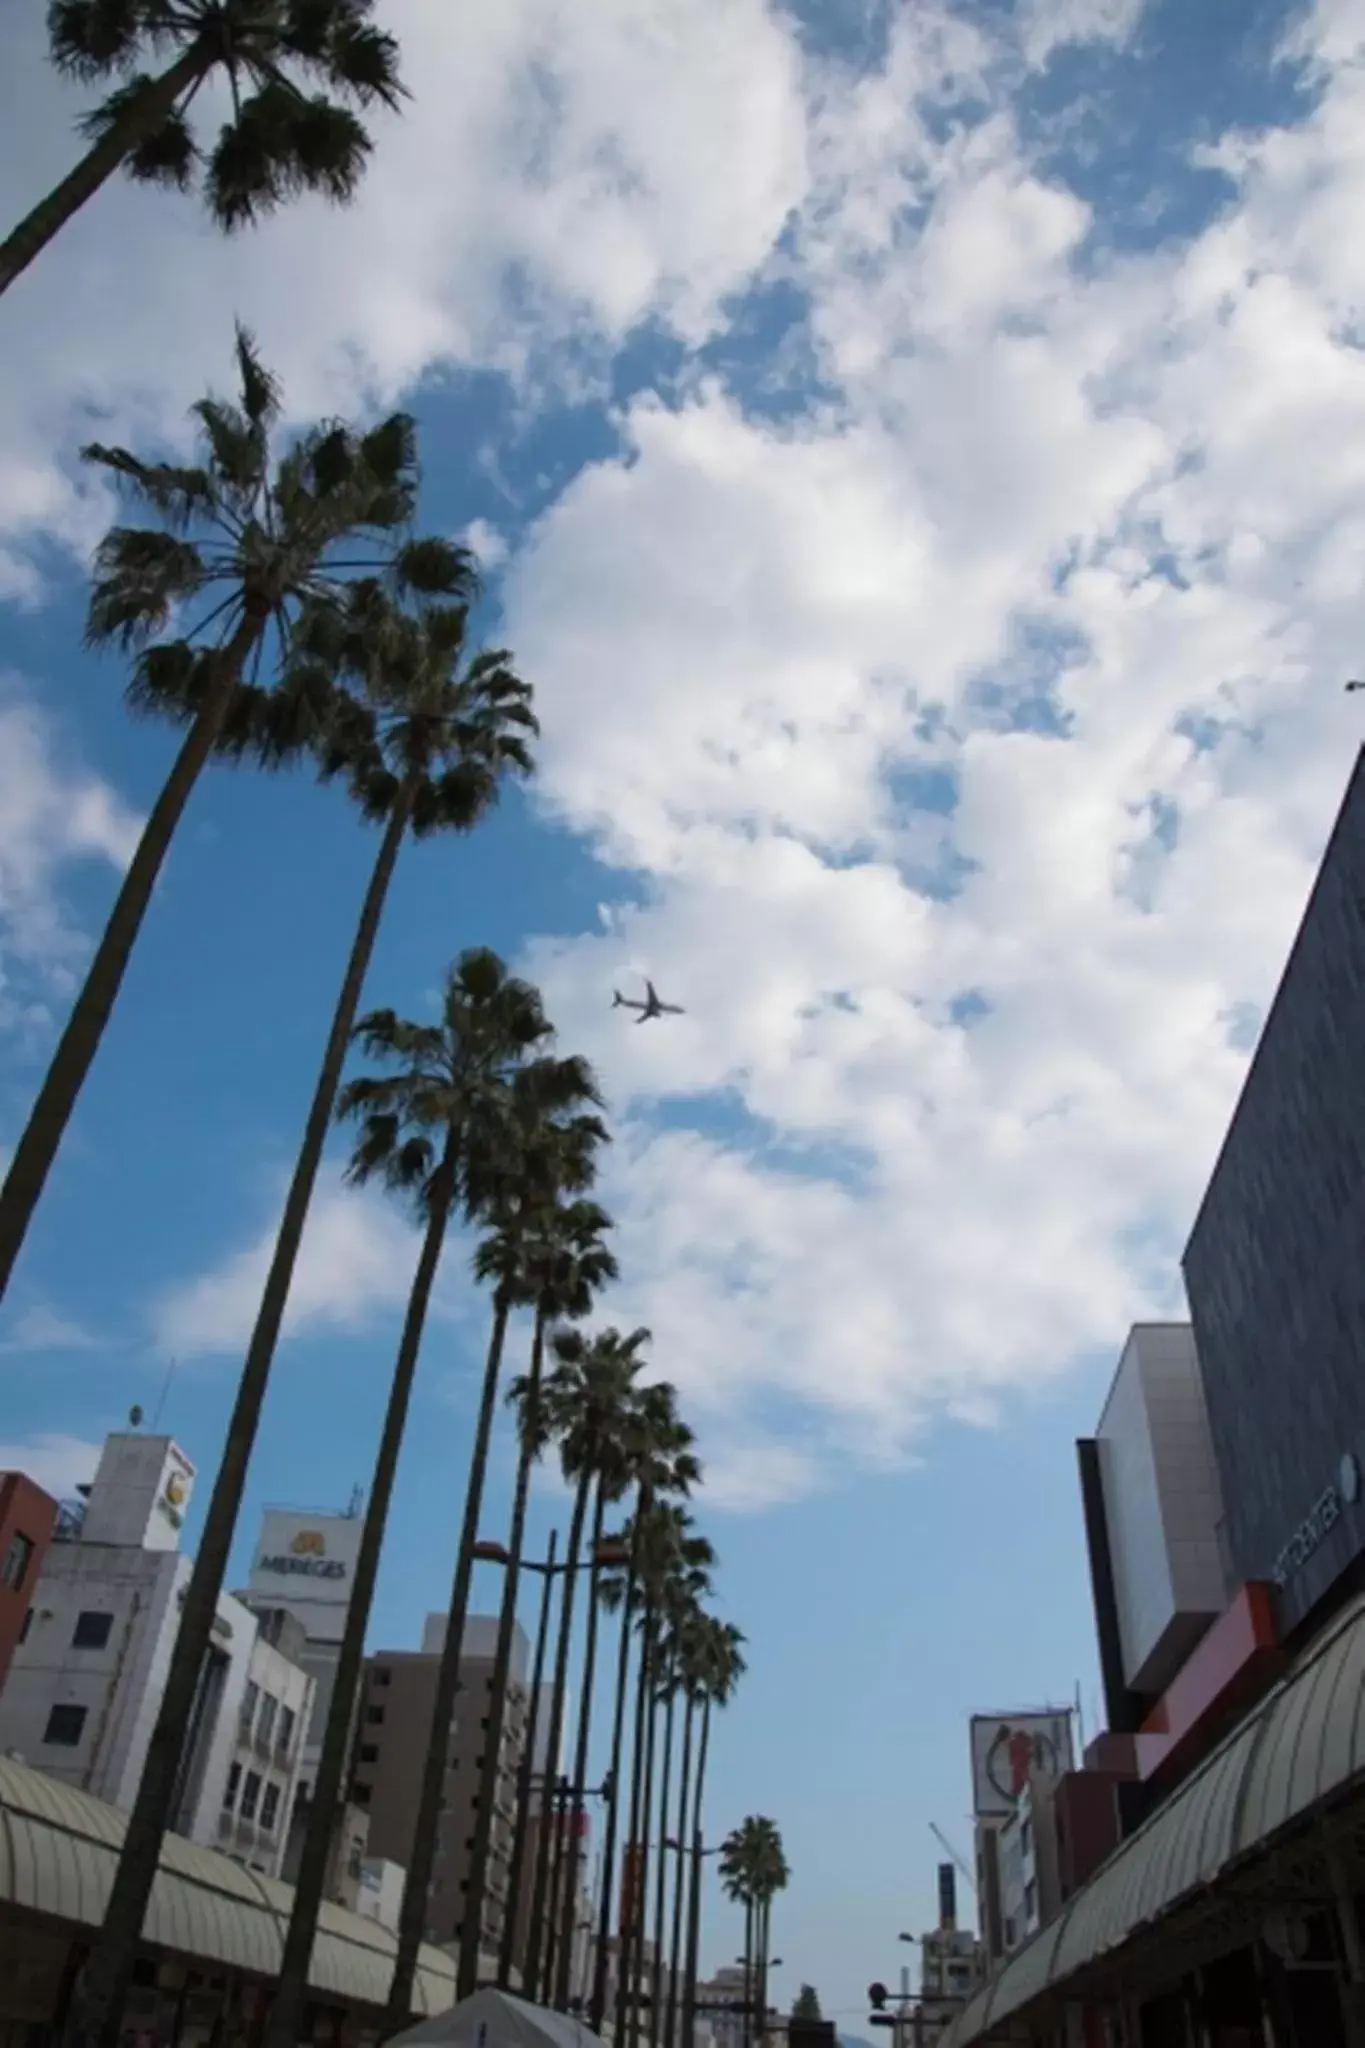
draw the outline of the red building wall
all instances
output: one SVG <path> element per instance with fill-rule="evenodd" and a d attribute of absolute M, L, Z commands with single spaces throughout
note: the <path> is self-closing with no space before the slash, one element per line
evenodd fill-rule
<path fill-rule="evenodd" d="M 0 1473 L 0 1687 L 3 1687 L 56 1523 L 58 1508 L 56 1501 L 22 1473 Z"/>

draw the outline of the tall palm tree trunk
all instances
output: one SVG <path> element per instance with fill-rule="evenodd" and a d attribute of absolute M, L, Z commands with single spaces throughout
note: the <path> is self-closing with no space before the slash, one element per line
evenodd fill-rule
<path fill-rule="evenodd" d="M 498 1982 L 501 1988 L 508 1988 L 515 1959 L 517 1926 L 534 1778 L 540 1704 L 555 1576 L 562 1568 L 556 1564 L 558 1530 L 551 1532 L 544 1571 L 544 1580 L 519 1777 L 517 1806 L 507 1883 L 508 1903 L 500 1949 Z"/>
<path fill-rule="evenodd" d="M 122 164 L 140 142 L 160 127 L 182 96 L 200 81 L 213 63 L 213 51 L 197 38 L 178 60 L 148 86 L 99 139 L 66 177 L 14 228 L 0 247 L 0 293 L 4 292 L 68 222 Z"/>
<path fill-rule="evenodd" d="M 702 1819 L 705 1782 L 708 1759 L 712 1700 L 708 1695 L 704 1703 L 693 1802 L 691 1841 L 691 1860 L 687 1957 L 683 2013 L 683 2048 L 691 2048 L 695 2038 L 697 1975 L 699 1949 L 703 1847 Z"/>
<path fill-rule="evenodd" d="M 491 1682 L 483 1764 L 458 1959 L 457 1998 L 467 1997 L 476 1989 L 482 1946 L 483 1912 L 487 1888 L 500 1767 L 502 1741 L 531 1474 L 539 1438 L 536 1418 L 543 1364 L 546 1315 L 543 1305 L 537 1310 L 528 1383 L 528 1404 L 517 1468 L 504 1591 Z M 566 1607 L 570 1581 L 566 1557 Z M 581 1541 L 581 1517 L 576 1528 Z"/>
<path fill-rule="evenodd" d="M 548 1771 L 556 1773 L 563 1731 L 563 1720 L 575 1601 L 576 1578 L 592 1480 L 591 1470 L 585 1470 L 577 1485 L 566 1553 L 566 1581 L 561 1613 L 552 1691 L 547 1756 Z M 551 1843 L 549 1835 L 542 1829 L 538 1843 L 528 1942 L 527 1998 L 536 2000 L 543 1983 L 548 1991 L 548 1966 L 553 1946 L 551 1926 L 555 1909 L 548 1897 Z"/>
<path fill-rule="evenodd" d="M 573 1771 L 569 1827 L 571 1869 L 567 1897 L 561 1906 L 560 1951 L 555 1979 L 555 2003 L 565 2010 L 570 1997 L 579 1872 L 580 1848 L 584 1817 L 599 1618 L 600 1567 L 597 1560 L 601 1545 L 606 1501 L 599 1481 L 591 1530 L 592 1567 L 590 1573 L 582 1679 L 582 1691 Z"/>
<path fill-rule="evenodd" d="M 227 1439 L 188 1585 L 170 1666 L 103 1922 L 74 2011 L 74 2039 L 97 2048 L 118 2048 L 123 2010 L 174 1794 L 183 1739 L 211 1633 L 292 1276 L 366 974 L 411 807 L 411 792 L 403 791 L 396 802 L 376 858 L 334 1016 L 228 1428 Z"/>
<path fill-rule="evenodd" d="M 557 1937 L 560 1906 L 568 1871 L 568 1823 L 571 1789 L 568 1773 L 561 1773 L 555 1783 L 553 1831 L 544 1923 L 545 1943 L 540 1955 L 541 2000 L 546 2004 L 552 2004 L 558 1948 Z"/>
<path fill-rule="evenodd" d="M 0 1296 L 2 1300 L 53 1163 L 109 1021 L 158 878 L 189 797 L 216 744 L 243 669 L 263 631 L 265 620 L 252 608 L 219 653 L 215 685 L 197 713 L 148 818 L 99 943 L 9 1165 L 0 1194 Z"/>
<path fill-rule="evenodd" d="M 503 1351 L 511 1303 L 501 1290 L 497 1295 L 477 1419 L 445 1633 L 434 1691 L 434 1702 L 412 1849 L 401 1905 L 394 1968 L 386 2014 L 387 2031 L 395 2031 L 408 2022 L 419 1951 L 425 1929 L 427 1901 L 439 1829 L 444 1780 L 448 1766 L 450 1731 L 458 1687 L 460 1660 L 496 1406 Z"/>
<path fill-rule="evenodd" d="M 639 1872 L 640 1908 L 637 1921 L 635 1952 L 635 1978 L 638 1983 L 644 1976 L 645 1951 L 649 1893 L 650 1843 L 654 1794 L 658 1712 L 654 1694 L 662 1664 L 655 1641 L 651 1681 L 646 1698 L 644 1764 L 642 1778 L 640 1856 Z M 632 2048 L 637 2048 L 643 2025 L 643 2012 L 637 1999 L 634 2010 L 631 2036 Z"/>
<path fill-rule="evenodd" d="M 767 2033 L 767 2006 L 771 1899 L 765 1895 L 759 1902 L 757 1910 L 758 1935 L 756 2040 L 761 2048 Z"/>
<path fill-rule="evenodd" d="M 637 1668 L 632 1741 L 631 1790 L 625 1852 L 628 1881 L 623 1887 L 623 1910 L 619 1941 L 617 2001 L 614 2040 L 624 2048 L 628 2040 L 635 1990 L 631 1974 L 644 1907 L 640 1839 L 646 1716 L 652 1654 L 653 1602 L 647 1594 L 640 1620 L 640 1653 Z"/>
<path fill-rule="evenodd" d="M 264 2048 L 293 2048 L 298 2038 L 309 1967 L 332 1847 L 339 1797 L 349 1758 L 355 1701 L 379 1562 L 427 1314 L 455 1192 L 456 1140 L 451 1131 L 432 1188 L 427 1227 L 406 1314 L 364 1522 L 302 1852 L 278 1983 L 264 2037 Z"/>
<path fill-rule="evenodd" d="M 637 1506 L 623 1598 L 610 1760 L 607 1775 L 608 1795 L 605 1803 L 603 1863 L 590 2020 L 592 2030 L 600 2034 L 606 2009 L 615 1849 L 619 1823 L 621 1770 L 623 1760 L 625 1716 L 628 1696 L 631 1632 L 640 1546 L 640 1512 Z"/>
<path fill-rule="evenodd" d="M 683 1914 L 687 1857 L 687 1826 L 689 1810 L 694 1720 L 694 1697 L 690 1685 L 685 1696 L 683 1745 L 676 1829 L 676 1850 L 674 1868 L 673 1906 L 665 2034 L 666 2048 L 675 2048 L 680 1977 L 682 1959 Z"/>
<path fill-rule="evenodd" d="M 668 1688 L 664 1719 L 664 1737 L 661 1762 L 658 1809 L 658 1846 L 655 1879 L 654 1952 L 652 1970 L 649 2038 L 651 2048 L 660 2048 L 662 2033 L 668 1858 L 666 1844 L 669 1816 L 676 1699 L 676 1668 L 671 1662 L 666 1679 Z"/>

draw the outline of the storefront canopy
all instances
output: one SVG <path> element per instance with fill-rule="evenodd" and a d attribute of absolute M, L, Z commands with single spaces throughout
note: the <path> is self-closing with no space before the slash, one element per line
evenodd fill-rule
<path fill-rule="evenodd" d="M 124 1833 L 126 1816 L 116 1808 L 13 1761 L 0 1758 L 0 1901 L 73 1925 L 91 1927 L 102 1924 Z M 293 1897 L 292 1888 L 251 1872 L 221 1854 L 167 1834 L 142 1934 L 148 1944 L 269 1979 L 278 1975 Z M 332 1905 L 323 1905 L 310 1971 L 310 1986 L 319 1994 L 382 2009 L 387 2000 L 396 1941 L 377 1923 Z M 455 1991 L 454 1961 L 441 1950 L 423 1947 L 414 1992 L 415 2009 L 428 2014 L 449 2007 Z"/>
<path fill-rule="evenodd" d="M 387 2048 L 605 2048 L 600 2036 L 568 2015 L 523 2000 L 505 1992 L 491 1988 L 480 1990 L 448 2011 L 428 2018 L 392 2038 Z"/>
<path fill-rule="evenodd" d="M 943 2048 L 988 2042 L 1003 2025 L 1048 1991 L 1060 1991 L 1078 1972 L 1112 1954 L 1138 1933 L 1189 1901 L 1316 1807 L 1346 1793 L 1365 1771 L 1365 1595 L 1352 1602 L 1298 1658 L 1289 1673 L 1135 1834 L 1126 1840 L 1049 1926 L 1017 1953 L 968 2005 L 943 2038 Z"/>

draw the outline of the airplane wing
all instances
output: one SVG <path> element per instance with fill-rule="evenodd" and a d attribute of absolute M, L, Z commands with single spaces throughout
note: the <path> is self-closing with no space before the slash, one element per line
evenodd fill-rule
<path fill-rule="evenodd" d="M 686 1014 L 683 1006 L 667 1004 L 661 1004 L 660 1009 L 666 1014 Z"/>

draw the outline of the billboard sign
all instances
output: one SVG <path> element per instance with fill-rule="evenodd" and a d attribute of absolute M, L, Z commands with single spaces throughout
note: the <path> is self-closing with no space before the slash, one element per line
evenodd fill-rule
<path fill-rule="evenodd" d="M 349 1600 L 362 1529 L 360 1517 L 311 1514 L 289 1510 L 270 1509 L 265 1512 L 250 1577 L 251 1591 L 275 1596 L 287 1605 L 332 1606 L 343 1610 Z"/>
<path fill-rule="evenodd" d="M 1065 1708 L 972 1716 L 970 1728 L 974 1814 L 978 1820 L 1007 1818 L 1013 1811 L 1033 1772 L 1055 1777 L 1074 1769 L 1071 1710 Z"/>

